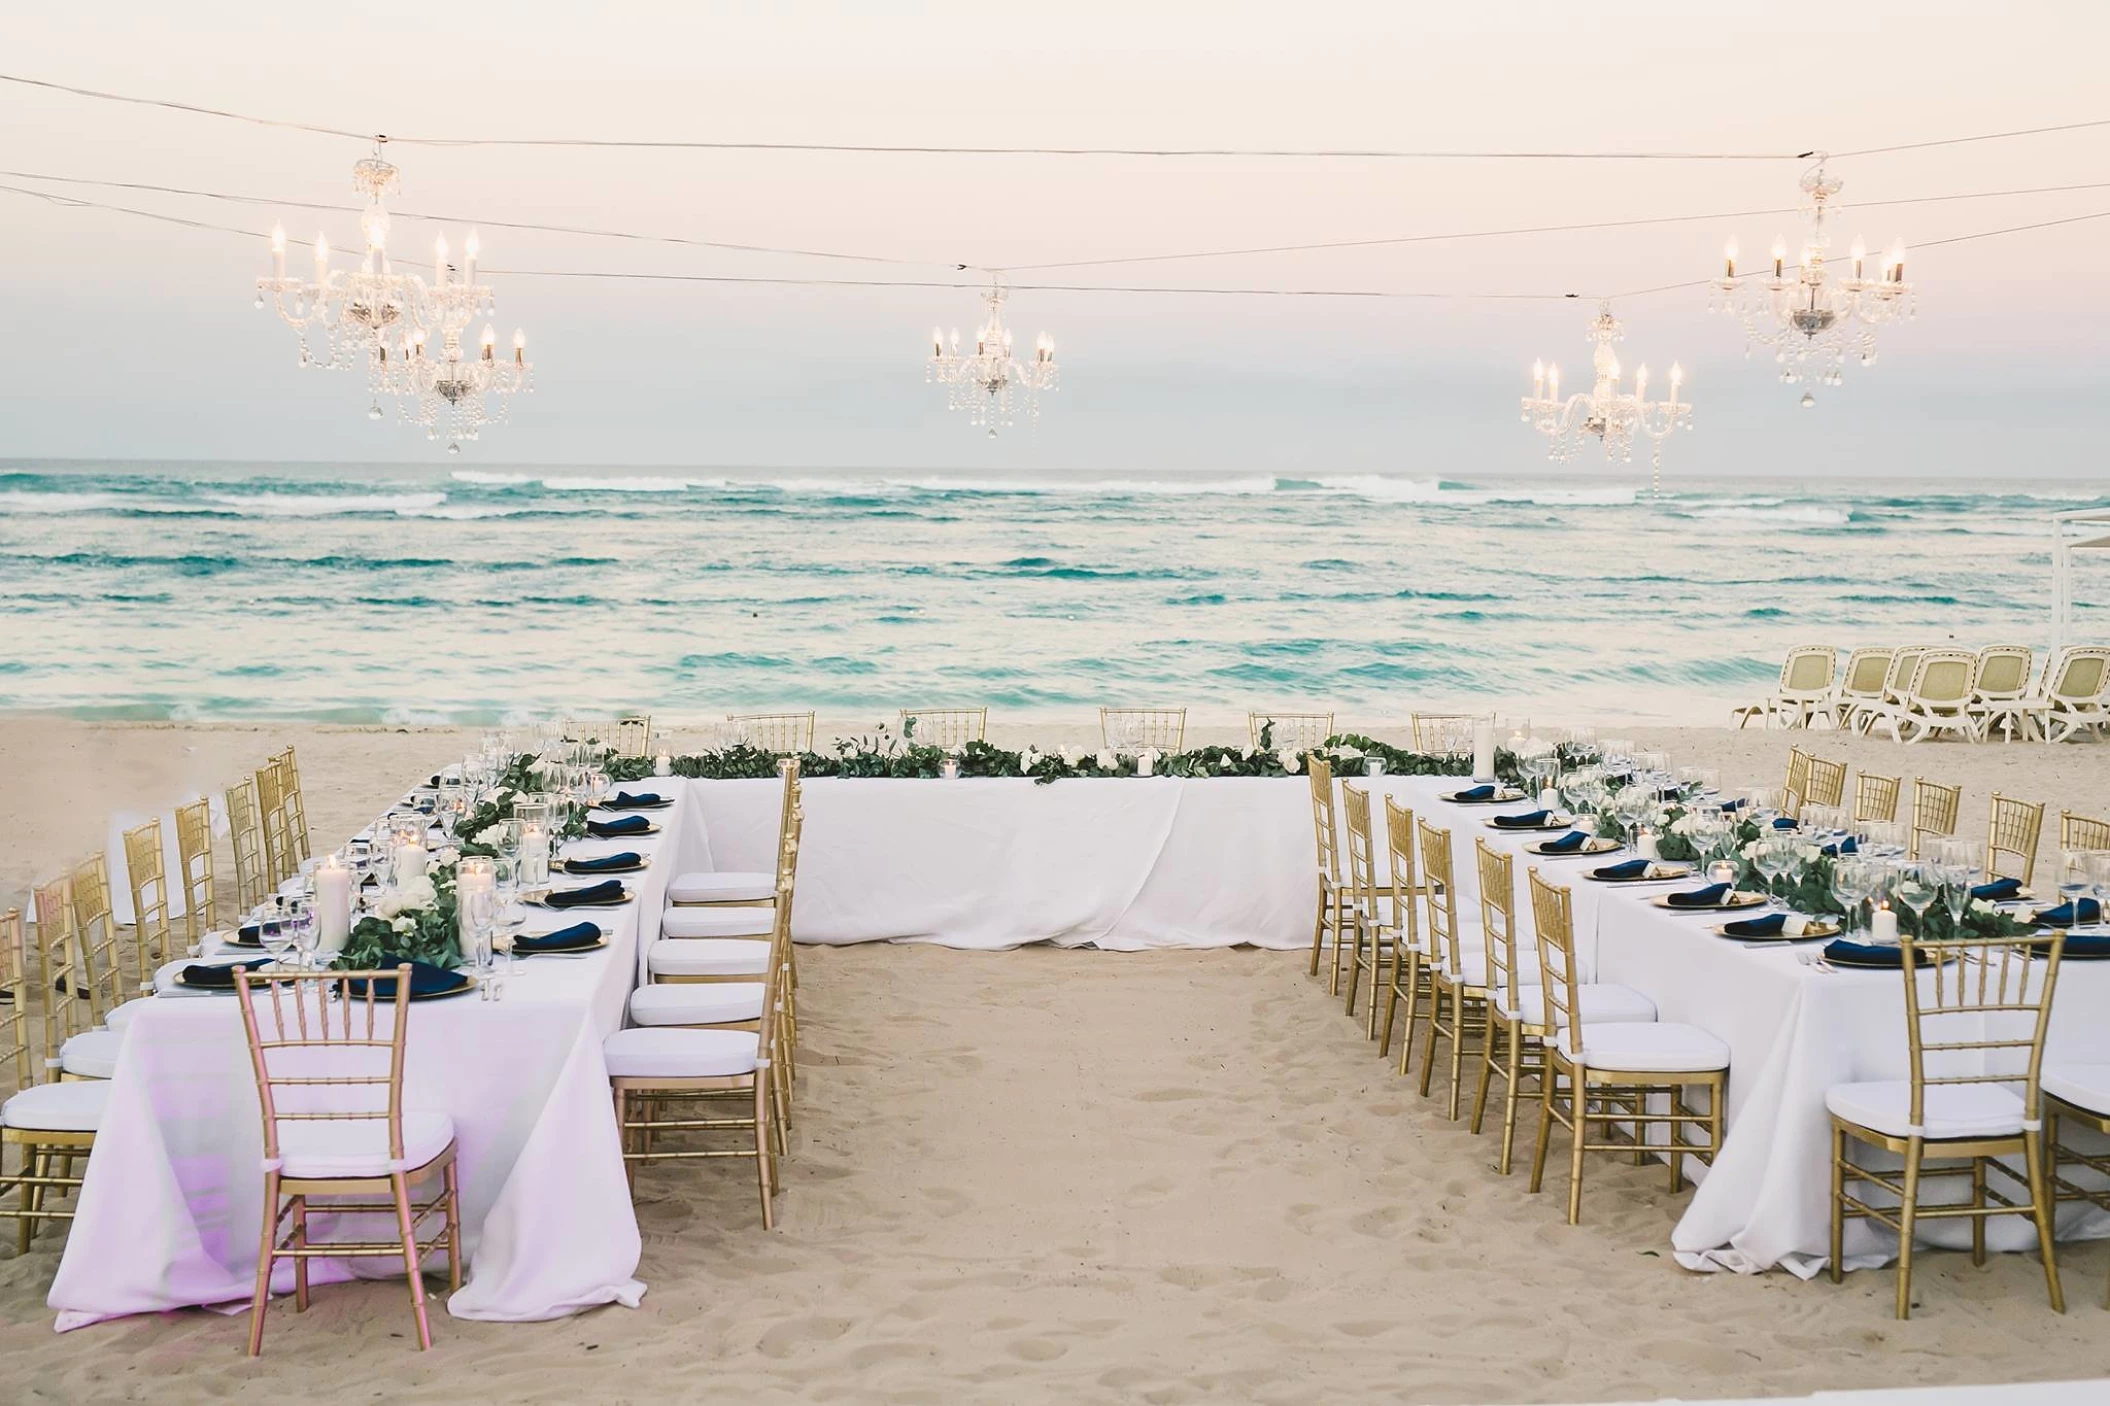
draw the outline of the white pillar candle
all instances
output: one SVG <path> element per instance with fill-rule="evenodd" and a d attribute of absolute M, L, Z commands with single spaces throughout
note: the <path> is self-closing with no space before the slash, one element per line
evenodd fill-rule
<path fill-rule="evenodd" d="M 662 750 L 656 756 L 654 767 L 654 775 L 660 777 L 672 776 L 672 760 L 669 752 Z"/>
<path fill-rule="evenodd" d="M 412 879 L 424 875 L 427 869 L 429 856 L 421 843 L 399 838 L 391 848 L 391 874 L 393 882 L 400 887 Z"/>
<path fill-rule="evenodd" d="M 1643 829 L 1638 836 L 1636 847 L 1641 857 L 1651 862 L 1661 858 L 1656 837 L 1652 831 Z"/>
<path fill-rule="evenodd" d="M 348 941 L 352 900 L 352 871 L 336 854 L 323 856 L 313 875 L 319 952 L 329 954 L 340 952 Z"/>
<path fill-rule="evenodd" d="M 1879 943 L 1896 943 L 1899 939 L 1899 928 L 1897 914 L 1885 904 L 1878 904 L 1873 911 L 1871 923 L 1872 938 Z"/>
<path fill-rule="evenodd" d="M 1151 777 L 1154 773 L 1155 755 L 1147 750 L 1138 754 L 1136 760 L 1136 774 L 1140 777 Z"/>
<path fill-rule="evenodd" d="M 1365 759 L 1367 776 L 1377 777 L 1385 774 L 1385 763 L 1382 757 L 1368 756 Z"/>
<path fill-rule="evenodd" d="M 1474 735 L 1473 778 L 1480 781 L 1492 781 L 1496 779 L 1495 762 L 1495 730 L 1492 718 L 1483 718 L 1475 724 Z"/>
<path fill-rule="evenodd" d="M 1550 811 L 1559 809 L 1561 802 L 1561 796 L 1558 789 L 1549 785 L 1539 791 L 1535 802 L 1539 808 Z"/>
<path fill-rule="evenodd" d="M 956 759 L 947 757 L 941 764 L 941 778 L 947 780 L 956 780 L 960 776 L 959 763 Z"/>
<path fill-rule="evenodd" d="M 521 887 L 530 890 L 547 887 L 549 880 L 549 832 L 540 821 L 529 820 L 522 823 L 520 847 L 521 873 Z"/>

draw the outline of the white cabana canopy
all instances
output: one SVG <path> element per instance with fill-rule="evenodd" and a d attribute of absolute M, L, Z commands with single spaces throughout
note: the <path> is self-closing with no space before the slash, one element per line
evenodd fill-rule
<path fill-rule="evenodd" d="M 2055 514 L 2053 518 L 2053 561 L 2054 611 L 2052 645 L 2054 652 L 2068 643 L 2071 630 L 2073 552 L 2095 550 L 2110 551 L 2110 509 L 2098 508 Z"/>

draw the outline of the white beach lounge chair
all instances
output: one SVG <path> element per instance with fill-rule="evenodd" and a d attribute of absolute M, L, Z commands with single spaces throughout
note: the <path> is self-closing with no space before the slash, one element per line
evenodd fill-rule
<path fill-rule="evenodd" d="M 1887 678 L 1893 651 L 1888 648 L 1863 647 L 1852 651 L 1840 676 L 1837 691 L 1830 708 L 1832 725 L 1839 730 L 1856 727 L 1861 707 L 1881 701 L 1884 682 Z"/>
<path fill-rule="evenodd" d="M 1808 727 L 1817 716 L 1830 717 L 1837 663 L 1837 652 L 1829 646 L 1802 646 L 1789 650 L 1783 663 L 1776 694 L 1732 710 L 1738 729 L 1756 717 L 1769 729 L 1777 716 L 1785 727 Z"/>
<path fill-rule="evenodd" d="M 1880 719 L 1903 705 L 1907 689 L 1912 681 L 1920 656 L 1926 652 L 1925 646 L 1907 646 L 1892 651 L 1879 696 L 1858 706 L 1855 711 L 1855 726 L 1857 731 L 1868 735 Z"/>
<path fill-rule="evenodd" d="M 2011 742 L 2022 726 L 2022 721 L 2011 705 L 2019 702 L 2029 694 L 2035 654 L 2027 645 L 1993 645 L 1979 651 L 1969 708 L 1977 740 L 1988 740 L 1994 727 L 2000 728 Z"/>
<path fill-rule="evenodd" d="M 1936 649 L 1921 654 L 1900 703 L 1882 706 L 1873 725 L 1887 725 L 1894 741 L 1918 742 L 1941 732 L 1955 732 L 1969 741 L 1977 736 L 1976 724 L 1969 712 L 1973 681 L 1977 668 L 1977 656 L 1969 651 Z"/>
<path fill-rule="evenodd" d="M 2066 741 L 2083 732 L 2093 732 L 2110 723 L 2110 647 L 2073 647 L 2067 649 L 2048 666 L 2042 692 L 2018 703 L 2028 732 L 2040 733 L 2046 742 Z"/>

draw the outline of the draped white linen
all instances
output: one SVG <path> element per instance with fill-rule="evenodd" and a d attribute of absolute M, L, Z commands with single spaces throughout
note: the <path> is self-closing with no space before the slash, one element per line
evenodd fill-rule
<path fill-rule="evenodd" d="M 586 856 L 622 849 L 671 852 L 625 880 L 638 897 L 623 908 L 534 914 L 528 932 L 550 931 L 589 918 L 612 932 L 608 947 L 586 956 L 521 958 L 500 1002 L 468 997 L 412 1004 L 406 1054 L 405 1107 L 446 1112 L 454 1121 L 459 1147 L 466 1282 L 447 1302 L 456 1317 L 509 1321 L 545 1320 L 600 1303 L 638 1304 L 645 1287 L 635 1276 L 642 1247 L 627 1187 L 601 1048 L 602 1037 L 621 1026 L 640 948 L 655 937 L 664 894 L 692 807 L 676 806 L 653 814 L 663 833 L 633 840 L 584 842 L 567 852 Z M 62 1261 L 49 1295 L 61 1331 L 129 1313 L 247 1301 L 252 1293 L 264 1209 L 260 1115 L 238 1008 L 232 996 L 158 999 L 133 1022 L 123 1048 Z M 345 1278 L 358 1262 L 316 1261 L 316 1281 Z M 365 1261 L 364 1272 L 400 1275 L 399 1264 Z M 290 1290 L 291 1265 L 280 1265 L 280 1291 Z"/>
<path fill-rule="evenodd" d="M 1708 932 L 1723 916 L 1665 912 L 1647 901 L 1676 885 L 1610 889 L 1579 877 L 1598 860 L 1541 858 L 1522 852 L 1539 835 L 1495 832 L 1486 826 L 1491 813 L 1530 807 L 1457 806 L 1439 799 L 1454 783 L 1416 777 L 1394 784 L 1429 823 L 1452 829 L 1461 905 L 1479 904 L 1472 843 L 1479 836 L 1570 889 L 1581 964 L 1599 980 L 1630 985 L 1655 1001 L 1661 1021 L 1695 1024 L 1731 1045 L 1726 1144 L 1712 1169 L 1686 1164 L 1700 1185 L 1671 1237 L 1677 1259 L 1689 1269 L 1759 1272 L 1779 1265 L 1808 1278 L 1829 1264 L 1830 1127 L 1824 1094 L 1835 1083 L 1909 1078 L 1902 977 L 1894 972 L 1822 971 L 1804 964 L 1793 947 L 1743 945 Z M 2110 1061 L 2110 1025 L 2099 1016 L 2110 1000 L 2110 963 L 2063 963 L 2047 1047 L 2047 1061 Z M 1847 1267 L 1875 1267 L 1895 1257 L 1895 1236 L 1866 1222 L 1848 1224 Z M 2110 1216 L 2087 1205 L 2061 1207 L 2059 1234 L 2088 1238 L 2110 1234 Z M 1987 1245 L 1997 1249 L 2033 1249 L 2036 1239 L 2025 1217 L 1990 1221 Z M 1923 1222 L 1919 1242 L 1952 1247 L 1969 1244 L 1966 1226 Z M 1518 873 L 1519 935 L 1534 932 L 1524 876 Z"/>

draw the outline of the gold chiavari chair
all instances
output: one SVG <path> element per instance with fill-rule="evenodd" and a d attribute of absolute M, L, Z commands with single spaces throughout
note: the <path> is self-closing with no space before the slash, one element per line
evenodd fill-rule
<path fill-rule="evenodd" d="M 110 1088 L 106 1082 L 36 1082 L 37 1061 L 31 1051 L 32 991 L 23 921 L 19 909 L 0 914 L 0 971 L 16 995 L 11 1006 L 0 1007 L 0 1032 L 4 1032 L 6 1056 L 14 1070 L 14 1091 L 0 1106 L 0 1193 L 15 1192 L 15 1206 L 0 1213 L 17 1221 L 17 1252 L 27 1253 L 38 1221 L 71 1219 L 74 1212 L 47 1205 L 48 1198 L 64 1197 L 82 1184 L 72 1173 L 73 1160 L 90 1152 Z M 7 1148 L 19 1149 L 20 1166 L 11 1173 L 3 1164 Z M 56 1019 L 47 996 L 46 1025 Z"/>
<path fill-rule="evenodd" d="M 123 833 L 127 883 L 134 911 L 135 962 L 140 993 L 152 993 L 154 972 L 170 958 L 169 882 L 166 873 L 160 821 L 158 817 Z"/>
<path fill-rule="evenodd" d="M 812 751 L 815 726 L 815 713 L 809 711 L 788 713 L 762 713 L 730 715 L 728 721 L 750 747 L 767 752 L 801 755 Z"/>
<path fill-rule="evenodd" d="M 2060 849 L 2065 850 L 2110 850 L 2110 820 L 2094 819 L 2062 810 L 2060 814 Z"/>
<path fill-rule="evenodd" d="M 967 708 L 918 708 L 901 710 L 899 719 L 902 736 L 921 746 L 935 746 L 954 751 L 971 742 L 985 742 L 988 712 L 986 707 Z"/>
<path fill-rule="evenodd" d="M 1467 1043 L 1486 1034 L 1485 952 L 1476 941 L 1468 945 L 1459 928 L 1453 868 L 1451 832 L 1417 821 L 1425 921 L 1434 958 L 1420 1092 L 1425 1098 L 1430 1095 L 1438 1040 L 1449 1043 L 1448 1117 L 1454 1122 L 1459 1117 Z"/>
<path fill-rule="evenodd" d="M 216 927 L 218 911 L 213 859 L 211 802 L 202 796 L 197 802 L 179 808 L 175 811 L 180 872 L 176 877 L 175 889 L 184 896 L 186 945 L 195 948 L 202 943 L 207 932 Z"/>
<path fill-rule="evenodd" d="M 1826 807 L 1840 807 L 1844 801 L 1848 764 L 1809 755 L 1807 762 L 1807 786 L 1803 794 L 1806 803 Z"/>
<path fill-rule="evenodd" d="M 1386 1008 L 1379 1040 L 1381 1057 L 1387 1056 L 1396 1013 L 1403 1001 L 1407 1011 L 1399 1073 L 1407 1073 L 1416 1023 L 1430 998 L 1430 963 L 1420 931 L 1420 908 L 1423 898 L 1418 878 L 1414 813 L 1387 796 L 1384 801 L 1389 874 L 1383 901 L 1389 920 L 1389 935 L 1392 958 L 1385 983 Z"/>
<path fill-rule="evenodd" d="M 668 884 L 667 898 L 670 909 L 666 922 L 672 922 L 679 914 L 674 910 L 730 907 L 771 908 L 777 900 L 775 872 L 714 870 L 685 872 Z M 776 852 L 780 855 L 800 805 L 801 785 L 799 761 L 794 757 L 784 757 L 777 763 L 782 789 Z M 700 930 L 675 932 L 681 936 L 733 935 Z M 663 931 L 673 932 L 663 924 Z"/>
<path fill-rule="evenodd" d="M 1783 807 L 1788 815 L 1800 818 L 1803 804 L 1808 801 L 1810 754 L 1798 746 L 1790 749 L 1783 786 Z"/>
<path fill-rule="evenodd" d="M 1541 1081 L 1540 1115 L 1530 1190 L 1540 1191 L 1553 1124 L 1567 1128 L 1571 1139 L 1567 1221 L 1579 1224 L 1585 1151 L 1660 1152 L 1668 1157 L 1672 1194 L 1683 1188 L 1683 1162 L 1688 1155 L 1711 1165 L 1722 1144 L 1730 1049 L 1724 1042 L 1696 1026 L 1669 1023 L 1592 1020 L 1583 1005 L 1575 949 L 1569 890 L 1546 883 L 1534 869 L 1529 875 L 1545 992 L 1547 1022 L 1556 1032 L 1544 1043 L 1547 1067 Z M 1632 1125 L 1633 1142 L 1589 1142 L 1587 1133 L 1591 1123 Z M 1703 1111 L 1687 1101 L 1688 1090 L 1706 1089 L 1709 1101 Z M 1664 1143 L 1652 1143 L 1649 1132 L 1661 1126 Z M 1688 1129 L 1702 1128 L 1705 1141 L 1691 1141 Z M 1660 1110 L 1651 1101 L 1659 1095 L 1665 1100 Z"/>
<path fill-rule="evenodd" d="M 1860 823 L 1874 822 L 1891 823 L 1895 821 L 1902 779 L 1863 772 L 1854 778 L 1853 819 Z"/>
<path fill-rule="evenodd" d="M 261 830 L 267 893 L 292 875 L 297 870 L 297 862 L 293 858 L 286 814 L 283 770 L 274 758 L 254 772 Z"/>
<path fill-rule="evenodd" d="M 636 1163 L 660 1159 L 754 1158 L 765 1230 L 774 1227 L 774 1197 L 778 1189 L 777 1159 L 783 1154 L 782 1124 L 777 1118 L 783 1057 L 780 1022 L 764 1019 L 754 1029 L 657 1027 L 641 1026 L 614 1032 L 603 1043 L 626 1164 L 634 1184 Z M 735 1147 L 660 1146 L 662 1134 L 701 1133 L 708 1139 L 739 1131 L 752 1133 L 751 1145 Z M 743 1116 L 664 1117 L 671 1108 L 729 1100 L 751 1101 L 751 1112 Z M 775 908 L 775 941 L 788 946 L 792 895 L 786 889 Z M 762 1009 L 774 1009 L 783 968 L 773 963 L 763 973 Z"/>
<path fill-rule="evenodd" d="M 308 1261 L 313 1258 L 401 1257 L 406 1267 L 419 1347 L 431 1348 L 421 1260 L 445 1247 L 450 1291 L 461 1287 L 460 1214 L 454 1124 L 446 1113 L 404 1108 L 403 1081 L 412 967 L 407 962 L 390 971 L 263 974 L 238 969 L 234 979 L 262 1114 L 266 1193 L 247 1355 L 260 1356 L 273 1267 L 280 1258 L 294 1261 L 296 1312 L 309 1306 Z M 329 1198 L 317 1210 L 331 1217 L 347 1213 L 394 1214 L 398 1234 L 393 1240 L 316 1241 L 309 1234 L 309 1198 Z M 410 1187 L 421 1182 L 432 1188 L 429 1200 L 414 1204 Z M 417 1228 L 438 1215 L 440 1228 L 421 1241 Z"/>
<path fill-rule="evenodd" d="M 295 748 L 291 745 L 269 760 L 278 767 L 282 792 L 282 805 L 290 864 L 289 873 L 311 857 L 310 834 L 305 815 L 304 802 Z"/>
<path fill-rule="evenodd" d="M 624 715 L 616 720 L 614 734 L 617 755 L 622 758 L 643 758 L 651 755 L 653 729 L 651 715 Z"/>
<path fill-rule="evenodd" d="M 1165 753 L 1177 753 L 1182 750 L 1186 720 L 1186 708 L 1117 708 L 1101 706 L 1100 713 L 1103 746 L 1111 748 L 1152 748 Z"/>
<path fill-rule="evenodd" d="M 75 1010 L 76 1032 L 68 1036 L 58 1050 L 61 1078 L 107 1079 L 113 1077 L 122 1038 L 120 1031 L 106 1028 L 112 1013 L 125 1004 L 119 972 L 120 943 L 113 909 L 106 857 L 98 853 L 76 866 L 69 877 L 68 887 L 71 939 L 76 957 L 68 997 L 85 996 L 87 1008 L 84 1020 Z"/>
<path fill-rule="evenodd" d="M 94 1026 L 80 969 L 79 946 L 75 940 L 72 915 L 71 873 L 58 876 L 33 889 L 41 983 L 53 993 L 42 1022 L 46 1077 L 54 1081 L 61 1077 L 60 1050 L 68 1039 Z"/>
<path fill-rule="evenodd" d="M 263 843 L 263 831 L 256 786 L 254 780 L 246 779 L 224 792 L 229 817 L 235 874 L 237 907 L 245 913 L 265 900 L 271 889 Z"/>
<path fill-rule="evenodd" d="M 1896 1318 L 1909 1318 L 1915 1227 L 1923 1219 L 1969 1219 L 1974 1265 L 1985 1261 L 1985 1223 L 1993 1215 L 2029 1215 L 2035 1223 L 2052 1307 L 2064 1311 L 2052 1237 L 2053 1193 L 2043 1155 L 2040 1113 L 2043 1048 L 2065 935 L 2056 931 L 1997 938 L 1920 941 L 1909 935 L 1900 939 L 1910 1078 L 1834 1085 L 1826 1094 L 1832 1129 L 1830 1272 L 1835 1284 L 1842 1278 L 1845 1220 L 1873 1219 L 1898 1235 Z M 1900 1172 L 1878 1171 L 1850 1160 L 1851 1143 L 1859 1143 L 1903 1158 Z M 1927 1178 L 1952 1182 L 1968 1173 L 1970 1197 L 1964 1202 L 1922 1200 Z M 1887 1202 L 1878 1206 L 1848 1191 L 1849 1182 L 1877 1189 Z M 1988 1183 L 1989 1171 L 2028 1193 L 2025 1202 Z M 2020 1159 L 2025 1175 L 2016 1176 L 2012 1159 Z"/>
<path fill-rule="evenodd" d="M 2018 801 L 1997 793 L 1992 794 L 1988 817 L 1985 880 L 2012 876 L 2026 886 L 2032 881 L 2041 835 L 2045 804 Z"/>
<path fill-rule="evenodd" d="M 1473 732 L 1480 719 L 1470 714 L 1417 713 L 1411 714 L 1410 723 L 1415 752 L 1427 755 L 1469 755 L 1473 749 Z"/>
<path fill-rule="evenodd" d="M 1910 858 L 1920 857 L 1925 840 L 1954 837 L 1957 829 L 1962 788 L 1915 778 L 1913 793 L 1910 848 Z"/>
<path fill-rule="evenodd" d="M 1367 1034 L 1374 1039 L 1377 1027 L 1381 977 L 1387 957 L 1387 934 L 1380 918 L 1369 791 L 1348 783 L 1342 787 L 1342 808 L 1345 819 L 1349 909 L 1349 976 L 1344 1009 L 1354 1017 L 1359 992 L 1368 991 Z M 1368 974 L 1367 988 L 1360 979 Z"/>
<path fill-rule="evenodd" d="M 1270 713 L 1248 712 L 1249 742 L 1256 748 L 1261 747 L 1263 731 L 1268 735 L 1268 746 L 1277 749 L 1287 747 L 1303 752 L 1322 746 L 1334 733 L 1334 715 L 1330 712 L 1280 712 Z"/>
<path fill-rule="evenodd" d="M 1323 952 L 1332 958 L 1328 994 L 1338 994 L 1343 928 L 1349 921 L 1350 896 L 1342 873 L 1332 768 L 1325 760 L 1315 758 L 1307 769 L 1313 809 L 1317 862 L 1318 900 L 1309 973 L 1316 976 Z"/>

